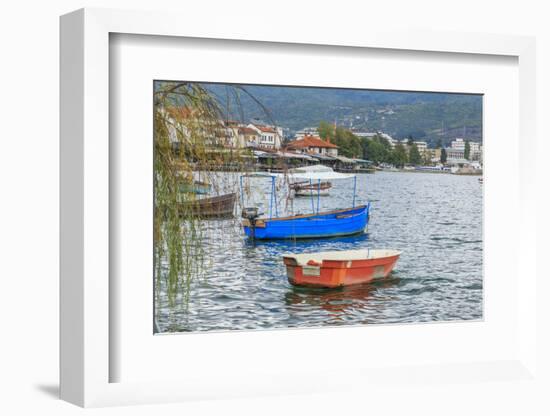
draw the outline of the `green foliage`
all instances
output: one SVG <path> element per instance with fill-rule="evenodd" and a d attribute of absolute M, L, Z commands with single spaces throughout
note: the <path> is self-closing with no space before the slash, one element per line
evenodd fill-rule
<path fill-rule="evenodd" d="M 323 140 L 330 139 L 330 140 L 334 139 L 334 133 L 335 133 L 333 125 L 332 125 L 325 121 L 320 121 L 318 129 L 319 135 Z"/>
<path fill-rule="evenodd" d="M 184 250 L 197 259 L 201 259 L 200 228 L 196 220 L 190 212 L 184 212 L 191 194 L 181 193 L 180 189 L 193 183 L 191 160 L 203 160 L 207 140 L 213 144 L 218 136 L 216 128 L 220 113 L 215 101 L 211 98 L 206 90 L 197 84 L 183 83 L 167 83 L 155 90 L 154 133 L 154 239 L 155 291 L 157 298 L 164 283 L 170 304 L 174 305 L 179 295 L 188 296 L 188 288 L 194 273 L 199 265 L 196 261 L 190 265 L 188 257 L 184 257 Z M 179 145 L 180 151 L 174 151 L 174 142 Z M 163 272 L 163 263 L 167 264 L 166 272 Z"/>
<path fill-rule="evenodd" d="M 378 164 L 381 163 L 390 163 L 392 150 L 389 142 L 384 138 L 377 133 L 374 137 L 367 139 L 363 139 L 363 157 L 368 160 L 370 160 Z"/>
<path fill-rule="evenodd" d="M 443 164 L 445 164 L 447 160 L 447 153 L 445 148 L 442 148 L 441 151 L 440 162 Z"/>
<path fill-rule="evenodd" d="M 363 151 L 361 140 L 350 131 L 341 127 L 337 127 L 335 130 L 334 137 L 331 141 L 339 147 L 339 154 L 347 157 L 354 158 L 362 157 Z"/>
<path fill-rule="evenodd" d="M 191 281 L 202 274 L 204 261 L 203 248 L 204 232 L 201 221 L 194 207 L 197 195 L 182 190 L 193 186 L 194 174 L 199 168 L 215 190 L 220 185 L 213 180 L 212 167 L 230 163 L 245 169 L 245 163 L 240 153 L 230 153 L 223 151 L 226 134 L 220 123 L 222 113 L 219 103 L 213 95 L 199 84 L 184 82 L 163 82 L 155 85 L 154 100 L 154 225 L 154 258 L 155 298 L 159 300 L 161 291 L 167 294 L 169 305 L 173 308 L 177 303 L 185 305 L 189 298 Z"/>
<path fill-rule="evenodd" d="M 395 147 L 395 148 L 392 154 L 392 162 L 396 167 L 401 168 L 408 162 L 408 157 L 407 152 L 403 144 L 402 143 L 398 143 Z"/>
<path fill-rule="evenodd" d="M 470 156 L 471 148 L 469 140 L 466 140 L 465 145 L 464 154 L 464 158 L 468 160 L 469 160 Z"/>
<path fill-rule="evenodd" d="M 420 153 L 416 144 L 414 144 L 412 136 L 408 140 L 411 144 L 406 146 L 401 143 L 397 144 L 393 150 L 388 140 L 381 135 L 377 134 L 369 138 L 360 138 L 356 136 L 350 131 L 341 127 L 334 128 L 334 126 L 325 121 L 320 121 L 318 129 L 321 138 L 330 140 L 335 144 L 339 146 L 339 154 L 344 156 L 353 158 L 362 157 L 377 164 L 386 163 L 392 164 L 398 167 L 402 167 L 408 163 L 419 165 L 431 163 L 428 155 L 425 160 Z"/>
<path fill-rule="evenodd" d="M 363 154 L 363 147 L 361 139 L 356 136 L 349 130 L 339 127 L 334 128 L 334 126 L 325 121 L 321 121 L 318 126 L 319 136 L 325 140 L 329 140 L 334 144 L 338 146 L 338 153 L 343 156 L 353 158 L 360 158 Z"/>
<path fill-rule="evenodd" d="M 410 144 L 409 153 L 409 163 L 416 166 L 422 164 L 422 156 L 421 156 L 417 146 L 414 142 L 411 146 Z"/>

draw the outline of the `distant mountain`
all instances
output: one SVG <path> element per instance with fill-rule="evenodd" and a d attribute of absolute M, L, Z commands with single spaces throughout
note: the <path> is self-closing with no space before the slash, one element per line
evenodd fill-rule
<path fill-rule="evenodd" d="M 446 145 L 457 136 L 476 141 L 482 141 L 482 95 L 441 93 L 407 92 L 321 88 L 241 85 L 239 89 L 230 88 L 223 84 L 202 84 L 216 96 L 231 118 L 247 121 L 256 118 L 274 122 L 288 129 L 291 134 L 305 127 L 316 126 L 323 120 L 360 131 L 382 131 L 396 138 L 405 138 L 411 135 L 414 139 L 425 140 L 432 144 L 441 138 Z"/>

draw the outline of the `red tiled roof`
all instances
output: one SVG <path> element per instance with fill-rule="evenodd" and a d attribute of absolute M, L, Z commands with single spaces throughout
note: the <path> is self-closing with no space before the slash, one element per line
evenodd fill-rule
<path fill-rule="evenodd" d="M 247 127 L 240 127 L 238 131 L 240 132 L 238 133 L 249 135 L 256 135 L 257 133 L 257 131 L 251 128 Z"/>
<path fill-rule="evenodd" d="M 267 133 L 276 133 L 275 129 L 271 127 L 267 126 L 259 125 L 253 125 L 257 128 L 262 132 Z"/>
<path fill-rule="evenodd" d="M 287 147 L 290 148 L 307 148 L 311 147 L 326 148 L 337 148 L 339 147 L 327 141 L 322 140 L 320 137 L 314 136 L 305 136 L 301 139 L 299 139 L 289 143 Z"/>

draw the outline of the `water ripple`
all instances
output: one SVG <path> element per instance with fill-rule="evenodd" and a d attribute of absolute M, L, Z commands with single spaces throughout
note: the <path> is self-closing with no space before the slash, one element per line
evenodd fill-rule
<path fill-rule="evenodd" d="M 358 198 L 360 202 L 373 201 L 368 233 L 353 237 L 305 241 L 249 242 L 244 238 L 236 220 L 206 222 L 207 236 L 204 247 L 208 257 L 206 278 L 193 280 L 189 303 L 171 309 L 163 293 L 157 306 L 160 332 L 244 330 L 391 323 L 445 321 L 477 319 L 482 318 L 482 191 L 476 177 L 465 177 L 450 175 L 394 173 L 380 173 L 358 176 Z M 373 284 L 332 290 L 296 288 L 288 284 L 281 253 L 364 248 L 399 248 L 403 253 L 393 274 L 387 279 Z M 342 207 L 352 201 L 349 184 L 335 182 L 330 196 L 321 198 L 321 210 Z M 308 198 L 293 200 L 294 212 L 308 212 L 312 204 Z"/>

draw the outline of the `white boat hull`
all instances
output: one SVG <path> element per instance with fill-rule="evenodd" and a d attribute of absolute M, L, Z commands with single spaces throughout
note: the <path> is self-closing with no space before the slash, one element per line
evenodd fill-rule
<path fill-rule="evenodd" d="M 294 191 L 294 195 L 297 196 L 302 196 L 306 197 L 313 196 L 329 196 L 330 194 L 328 189 L 326 190 L 321 190 L 320 192 L 317 190 L 300 190 Z"/>

